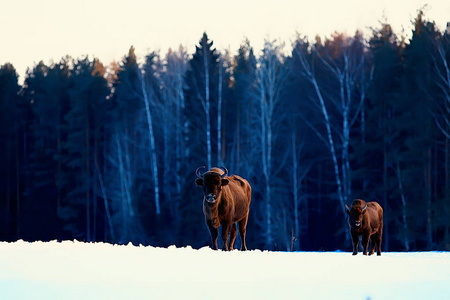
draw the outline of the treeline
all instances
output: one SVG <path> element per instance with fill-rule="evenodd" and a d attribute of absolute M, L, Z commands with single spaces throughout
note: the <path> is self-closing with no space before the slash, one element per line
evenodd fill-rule
<path fill-rule="evenodd" d="M 107 68 L 98 60 L 86 57 L 79 59 L 63 58 L 60 62 L 47 65 L 41 62 L 28 70 L 23 85 L 19 85 L 17 73 L 10 63 L 0 68 L 0 212 L 0 241 L 71 239 L 164 246 L 171 245 L 201 247 L 211 243 L 201 208 L 203 191 L 195 186 L 195 169 L 200 166 L 223 166 L 249 180 L 253 190 L 251 210 L 247 231 L 247 243 L 250 249 L 303 250 L 351 250 L 344 207 L 356 198 L 379 202 L 384 208 L 384 250 L 450 249 L 450 26 L 442 33 L 420 12 L 415 20 L 411 39 L 407 41 L 394 33 L 389 24 L 383 24 L 366 39 L 359 31 L 353 36 L 336 33 L 324 40 L 317 37 L 313 43 L 300 34 L 288 54 L 281 43 L 267 40 L 262 50 L 256 53 L 248 41 L 243 42 L 236 55 L 214 49 L 212 42 L 205 33 L 191 56 L 183 47 L 162 55 L 157 52 L 149 53 L 140 64 L 133 47 L 120 63 Z"/>

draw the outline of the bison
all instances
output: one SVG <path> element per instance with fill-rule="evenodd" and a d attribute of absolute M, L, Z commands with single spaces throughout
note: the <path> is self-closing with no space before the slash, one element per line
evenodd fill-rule
<path fill-rule="evenodd" d="M 222 225 L 222 250 L 232 250 L 237 233 L 236 222 L 239 226 L 239 232 L 241 243 L 241 250 L 247 250 L 245 239 L 246 233 L 246 227 L 248 218 L 251 199 L 251 187 L 248 181 L 237 175 L 228 176 L 228 171 L 225 167 L 217 168 L 215 167 L 201 174 L 200 170 L 206 167 L 199 167 L 196 171 L 196 185 L 203 187 L 204 196 L 203 199 L 203 210 L 205 217 L 206 224 L 210 232 L 212 243 L 212 248 L 218 250 L 217 242 L 218 236 L 218 227 Z M 230 234 L 230 241 L 228 247 L 228 240 Z"/>
<path fill-rule="evenodd" d="M 383 226 L 383 208 L 376 202 L 366 202 L 360 199 L 352 201 L 350 208 L 345 204 L 345 210 L 348 215 L 348 223 L 350 227 L 353 247 L 353 255 L 356 255 L 358 252 L 359 236 L 362 235 L 363 255 L 367 255 L 369 240 L 371 241 L 371 250 L 369 254 L 370 255 L 374 254 L 375 245 L 377 245 L 377 256 L 381 255 L 382 228 Z"/>

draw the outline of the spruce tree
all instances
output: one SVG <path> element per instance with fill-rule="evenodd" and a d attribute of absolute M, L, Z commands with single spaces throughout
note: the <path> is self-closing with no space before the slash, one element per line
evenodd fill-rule
<path fill-rule="evenodd" d="M 109 120 L 106 130 L 108 137 L 105 155 L 108 159 L 106 167 L 105 179 L 105 187 L 111 201 L 112 221 L 114 225 L 117 242 L 122 243 L 127 243 L 131 241 L 144 244 L 148 243 L 141 219 L 143 211 L 147 211 L 153 201 L 149 201 L 151 195 L 149 186 L 150 178 L 150 159 L 148 155 L 148 130 L 145 105 L 143 97 L 140 71 L 134 47 L 130 47 L 129 51 L 122 61 L 112 87 L 113 91 L 111 99 L 111 109 L 108 114 Z"/>
<path fill-rule="evenodd" d="M 255 158 L 252 154 L 252 148 L 256 145 L 252 144 L 255 140 L 251 138 L 253 134 L 253 122 L 254 124 L 253 114 L 257 108 L 256 95 L 257 97 L 256 86 L 256 67 L 257 61 L 251 46 L 249 40 L 245 40 L 241 45 L 235 58 L 235 66 L 233 72 L 234 81 L 233 84 L 233 98 L 235 102 L 235 113 L 237 119 L 235 123 L 236 129 L 236 172 L 246 178 L 252 179 L 251 176 L 256 176 L 252 168 Z"/>
<path fill-rule="evenodd" d="M 27 140 L 29 153 L 26 174 L 26 179 L 24 187 L 24 205 L 28 210 L 25 214 L 28 221 L 45 216 L 46 222 L 36 222 L 36 226 L 27 226 L 28 231 L 23 231 L 22 237 L 32 239 L 47 239 L 64 236 L 60 226 L 55 226 L 59 221 L 57 215 L 61 205 L 63 191 L 59 189 L 57 183 L 62 179 L 62 163 L 60 159 L 63 149 L 63 144 L 68 132 L 64 131 L 64 117 L 68 110 L 69 104 L 67 91 L 70 83 L 70 73 L 67 57 L 58 63 L 47 66 L 41 62 L 28 72 L 24 84 L 23 92 L 24 100 L 31 105 L 31 114 L 28 125 L 29 134 Z"/>
<path fill-rule="evenodd" d="M 219 66 L 218 62 L 219 56 L 215 48 L 213 48 L 213 41 L 210 41 L 206 33 L 204 33 L 197 46 L 194 54 L 189 62 L 189 68 L 185 76 L 186 84 L 185 96 L 186 98 L 186 112 L 188 116 L 189 128 L 189 140 L 191 160 L 193 161 L 192 169 L 197 165 L 204 165 L 209 168 L 217 164 L 217 156 L 215 145 L 217 141 L 217 124 L 213 121 L 217 120 L 218 98 L 218 74 Z"/>
<path fill-rule="evenodd" d="M 355 150 L 352 157 L 355 164 L 354 176 L 355 180 L 355 192 L 359 197 L 378 201 L 383 207 L 386 213 L 384 221 L 384 249 L 388 250 L 391 224 L 390 212 L 393 204 L 392 199 L 400 199 L 397 177 L 395 175 L 395 161 L 390 153 L 399 151 L 399 133 L 394 126 L 394 119 L 400 118 L 404 111 L 398 107 L 398 98 L 400 94 L 402 70 L 401 61 L 401 45 L 389 24 L 382 24 L 380 29 L 373 30 L 373 37 L 369 40 L 370 62 L 372 70 L 372 80 L 364 107 L 366 125 L 364 131 L 363 136 L 354 143 Z M 399 211 L 398 203 L 394 206 L 394 210 Z"/>
<path fill-rule="evenodd" d="M 2 142 L 0 145 L 0 164 L 2 167 L 0 170 L 0 214 L 1 218 L 0 225 L 3 229 L 0 232 L 0 240 L 5 240 L 9 241 L 19 238 L 20 234 L 20 210 L 22 194 L 22 185 L 21 166 L 23 162 L 23 144 L 25 112 L 24 107 L 18 94 L 20 87 L 18 83 L 18 76 L 15 69 L 12 64 L 6 63 L 0 67 L 0 139 Z"/>
<path fill-rule="evenodd" d="M 97 216 L 108 216 L 101 197 L 101 189 L 99 182 L 101 167 L 101 157 L 104 145 L 104 126 L 106 119 L 106 98 L 110 94 L 101 63 L 97 60 L 92 61 L 85 57 L 74 62 L 69 91 L 70 107 L 65 117 L 65 129 L 67 133 L 67 138 L 63 146 L 64 151 L 61 157 L 64 168 L 64 175 L 59 182 L 60 189 L 64 190 L 63 208 L 59 214 L 64 221 L 65 227 L 74 237 L 88 241 L 95 241 L 97 232 L 105 230 L 97 230 L 97 225 L 102 225 L 106 223 L 104 219 Z"/>
<path fill-rule="evenodd" d="M 404 143 L 405 151 L 401 158 L 404 163 L 405 183 L 408 187 L 409 199 L 411 200 L 409 213 L 411 222 L 411 229 L 415 234 L 415 248 L 420 249 L 431 249 L 434 245 L 433 232 L 435 227 L 434 220 L 434 212 L 435 198 L 433 194 L 433 162 L 435 158 L 435 145 L 434 141 L 436 128 L 430 112 L 433 105 L 431 95 L 436 94 L 437 87 L 433 79 L 432 62 L 431 58 L 437 56 L 431 42 L 437 39 L 439 34 L 434 23 L 424 20 L 424 13 L 420 10 L 414 24 L 414 29 L 412 38 L 404 51 L 404 65 L 405 71 L 403 81 L 404 92 L 402 100 L 407 111 L 407 118 L 401 125 L 406 137 Z"/>
<path fill-rule="evenodd" d="M 184 93 L 186 106 L 184 112 L 184 117 L 187 123 L 186 148 L 186 156 L 188 160 L 186 164 L 186 169 L 190 172 L 187 174 L 194 174 L 197 167 L 204 166 L 207 168 L 217 165 L 217 148 L 213 146 L 217 144 L 218 83 L 219 60 L 219 55 L 213 46 L 213 42 L 208 37 L 205 32 L 196 47 L 195 52 L 188 63 L 188 67 L 185 77 L 185 85 Z M 204 223 L 204 217 L 199 206 L 201 202 L 199 196 L 201 192 L 195 186 L 189 183 L 186 187 L 185 192 L 186 196 L 197 195 L 193 201 L 188 202 L 184 208 L 188 213 L 189 218 L 187 222 L 195 222 Z M 186 240 L 196 240 L 201 245 L 207 245 L 209 242 L 209 235 L 205 225 L 200 232 L 186 232 L 185 237 Z"/>

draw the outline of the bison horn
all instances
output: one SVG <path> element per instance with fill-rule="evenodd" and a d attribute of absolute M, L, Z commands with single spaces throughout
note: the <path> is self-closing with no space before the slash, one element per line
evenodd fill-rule
<path fill-rule="evenodd" d="M 196 170 L 196 174 L 198 178 L 203 178 L 203 174 L 200 173 L 200 170 L 206 168 L 205 166 L 201 166 L 203 167 L 198 167 Z"/>
<path fill-rule="evenodd" d="M 228 172 L 227 168 L 223 167 L 220 167 L 220 170 L 221 168 L 224 172 L 224 174 L 220 177 L 223 178 L 225 177 L 228 176 Z"/>
<path fill-rule="evenodd" d="M 363 212 L 367 207 L 367 202 L 366 204 L 362 209 Z"/>

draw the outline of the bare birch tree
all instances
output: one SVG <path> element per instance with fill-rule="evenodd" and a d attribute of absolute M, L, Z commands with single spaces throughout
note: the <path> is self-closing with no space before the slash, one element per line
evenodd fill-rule
<path fill-rule="evenodd" d="M 218 78 L 218 95 L 217 122 L 217 162 L 219 166 L 223 166 L 222 140 L 222 121 L 223 91 L 223 82 L 224 64 L 224 60 L 222 59 L 222 55 L 219 55 Z"/>
<path fill-rule="evenodd" d="M 401 173 L 400 164 L 397 160 L 395 173 L 396 173 L 398 184 L 398 188 L 400 192 L 401 197 L 402 209 L 402 221 L 404 233 L 403 236 L 403 243 L 406 251 L 410 251 L 410 244 L 408 236 L 408 223 L 406 209 L 407 204 L 406 199 L 405 193 L 403 187 L 403 181 Z"/>
<path fill-rule="evenodd" d="M 446 50 L 444 46 L 444 42 L 442 38 L 434 42 L 437 52 L 437 57 L 433 57 L 434 72 L 437 77 L 437 85 L 441 92 L 443 100 L 442 103 L 442 107 L 439 108 L 439 115 L 435 115 L 435 120 L 438 127 L 446 138 L 450 140 L 450 68 L 450 64 L 447 57 Z M 450 48 L 449 44 L 446 48 Z"/>
<path fill-rule="evenodd" d="M 156 154 L 156 149 L 155 136 L 153 126 L 153 122 L 151 113 L 150 108 L 150 98 L 153 94 L 151 90 L 148 90 L 147 86 L 144 79 L 144 74 L 142 74 L 142 71 L 139 71 L 139 76 L 141 85 L 143 100 L 145 104 L 146 117 L 147 121 L 149 138 L 150 148 L 150 153 L 152 169 L 154 185 L 154 191 L 156 214 L 159 215 L 160 213 L 159 181 L 158 170 L 158 162 Z"/>
<path fill-rule="evenodd" d="M 110 153 L 107 157 L 108 165 L 117 172 L 106 172 L 105 177 L 108 188 L 108 197 L 111 201 L 111 209 L 117 212 L 111 218 L 112 227 L 114 228 L 114 234 L 117 239 L 115 242 L 124 243 L 130 241 L 133 234 L 131 230 L 134 216 L 135 217 L 133 195 L 133 184 L 135 172 L 129 159 L 129 147 L 127 147 L 127 140 L 121 137 L 126 136 L 123 129 L 118 123 L 114 128 L 109 147 Z"/>
<path fill-rule="evenodd" d="M 275 110 L 279 104 L 282 97 L 283 86 L 285 83 L 287 72 L 283 65 L 284 57 L 282 51 L 283 46 L 267 40 L 265 40 L 264 48 L 258 62 L 257 79 L 257 88 L 259 96 L 259 113 L 258 118 L 260 125 L 260 136 L 262 173 L 264 180 L 265 222 L 265 229 L 266 247 L 270 248 L 273 246 L 272 217 L 272 179 L 271 181 L 273 160 L 272 153 L 273 149 L 274 137 Z"/>
<path fill-rule="evenodd" d="M 185 98 L 183 90 L 184 78 L 187 68 L 188 56 L 186 51 L 181 45 L 177 51 L 169 50 L 164 60 L 164 66 L 161 74 L 162 100 L 162 106 L 161 110 L 164 117 L 163 125 L 164 129 L 164 166 L 163 170 L 165 201 L 171 201 L 170 206 L 171 212 L 175 220 L 179 220 L 178 214 L 179 208 L 179 204 L 182 191 L 182 184 L 184 176 L 182 162 L 189 156 L 186 152 L 185 137 L 187 133 L 187 125 L 183 118 L 183 112 L 185 108 Z M 171 186 L 175 186 L 175 190 L 172 190 Z"/>
<path fill-rule="evenodd" d="M 301 73 L 313 86 L 315 95 L 314 100 L 318 104 L 325 128 L 325 132 L 320 132 L 318 128 L 313 128 L 329 149 L 334 169 L 335 179 L 338 191 L 338 197 L 342 212 L 345 213 L 345 203 L 347 203 L 351 194 L 350 161 L 349 155 L 350 133 L 352 127 L 357 120 L 363 105 L 367 87 L 370 79 L 365 76 L 365 71 L 366 65 L 363 53 L 352 53 L 348 44 L 342 50 L 340 63 L 325 50 L 320 52 L 315 46 L 311 50 L 318 58 L 318 60 L 330 74 L 338 89 L 338 95 L 328 92 L 315 73 L 315 65 L 308 61 L 306 54 L 300 50 L 304 42 L 301 38 L 297 39 L 298 46 L 294 48 L 302 67 Z M 333 123 L 332 116 L 329 109 L 334 109 L 338 112 L 341 125 L 337 126 Z M 336 130 L 336 134 L 332 133 Z"/>
<path fill-rule="evenodd" d="M 207 155 L 207 169 L 210 169 L 212 166 L 212 154 L 211 131 L 211 113 L 210 90 L 210 77 L 208 57 L 207 39 L 204 36 L 201 41 L 202 45 L 203 57 L 204 85 L 205 90 L 204 93 L 204 97 L 201 97 L 202 105 L 205 113 L 206 123 L 206 133 Z"/>
<path fill-rule="evenodd" d="M 447 200 L 450 196 L 450 171 L 449 160 L 450 152 L 449 148 L 450 142 L 450 54 L 450 22 L 443 36 L 432 42 L 436 50 L 436 55 L 432 57 L 434 73 L 436 77 L 435 81 L 440 91 L 440 99 L 437 100 L 438 105 L 437 112 L 434 112 L 433 115 L 435 122 L 445 139 L 444 153 L 445 157 L 444 171 L 445 177 L 445 182 L 444 193 Z M 450 249 L 450 223 L 448 220 L 444 225 L 444 241 L 446 249 Z M 450 213 L 450 207 L 448 204 L 444 204 L 444 210 L 447 215 Z"/>
<path fill-rule="evenodd" d="M 300 216 L 300 206 L 306 195 L 302 195 L 302 182 L 308 173 L 311 167 L 311 164 L 305 165 L 301 163 L 302 152 L 305 144 L 304 140 L 299 140 L 297 136 L 297 132 L 296 128 L 293 128 L 291 136 L 291 148 L 292 162 L 292 189 L 294 209 L 294 214 L 293 218 L 294 222 L 294 228 L 292 234 L 291 250 L 300 250 L 301 248 L 300 233 L 301 229 Z"/>

